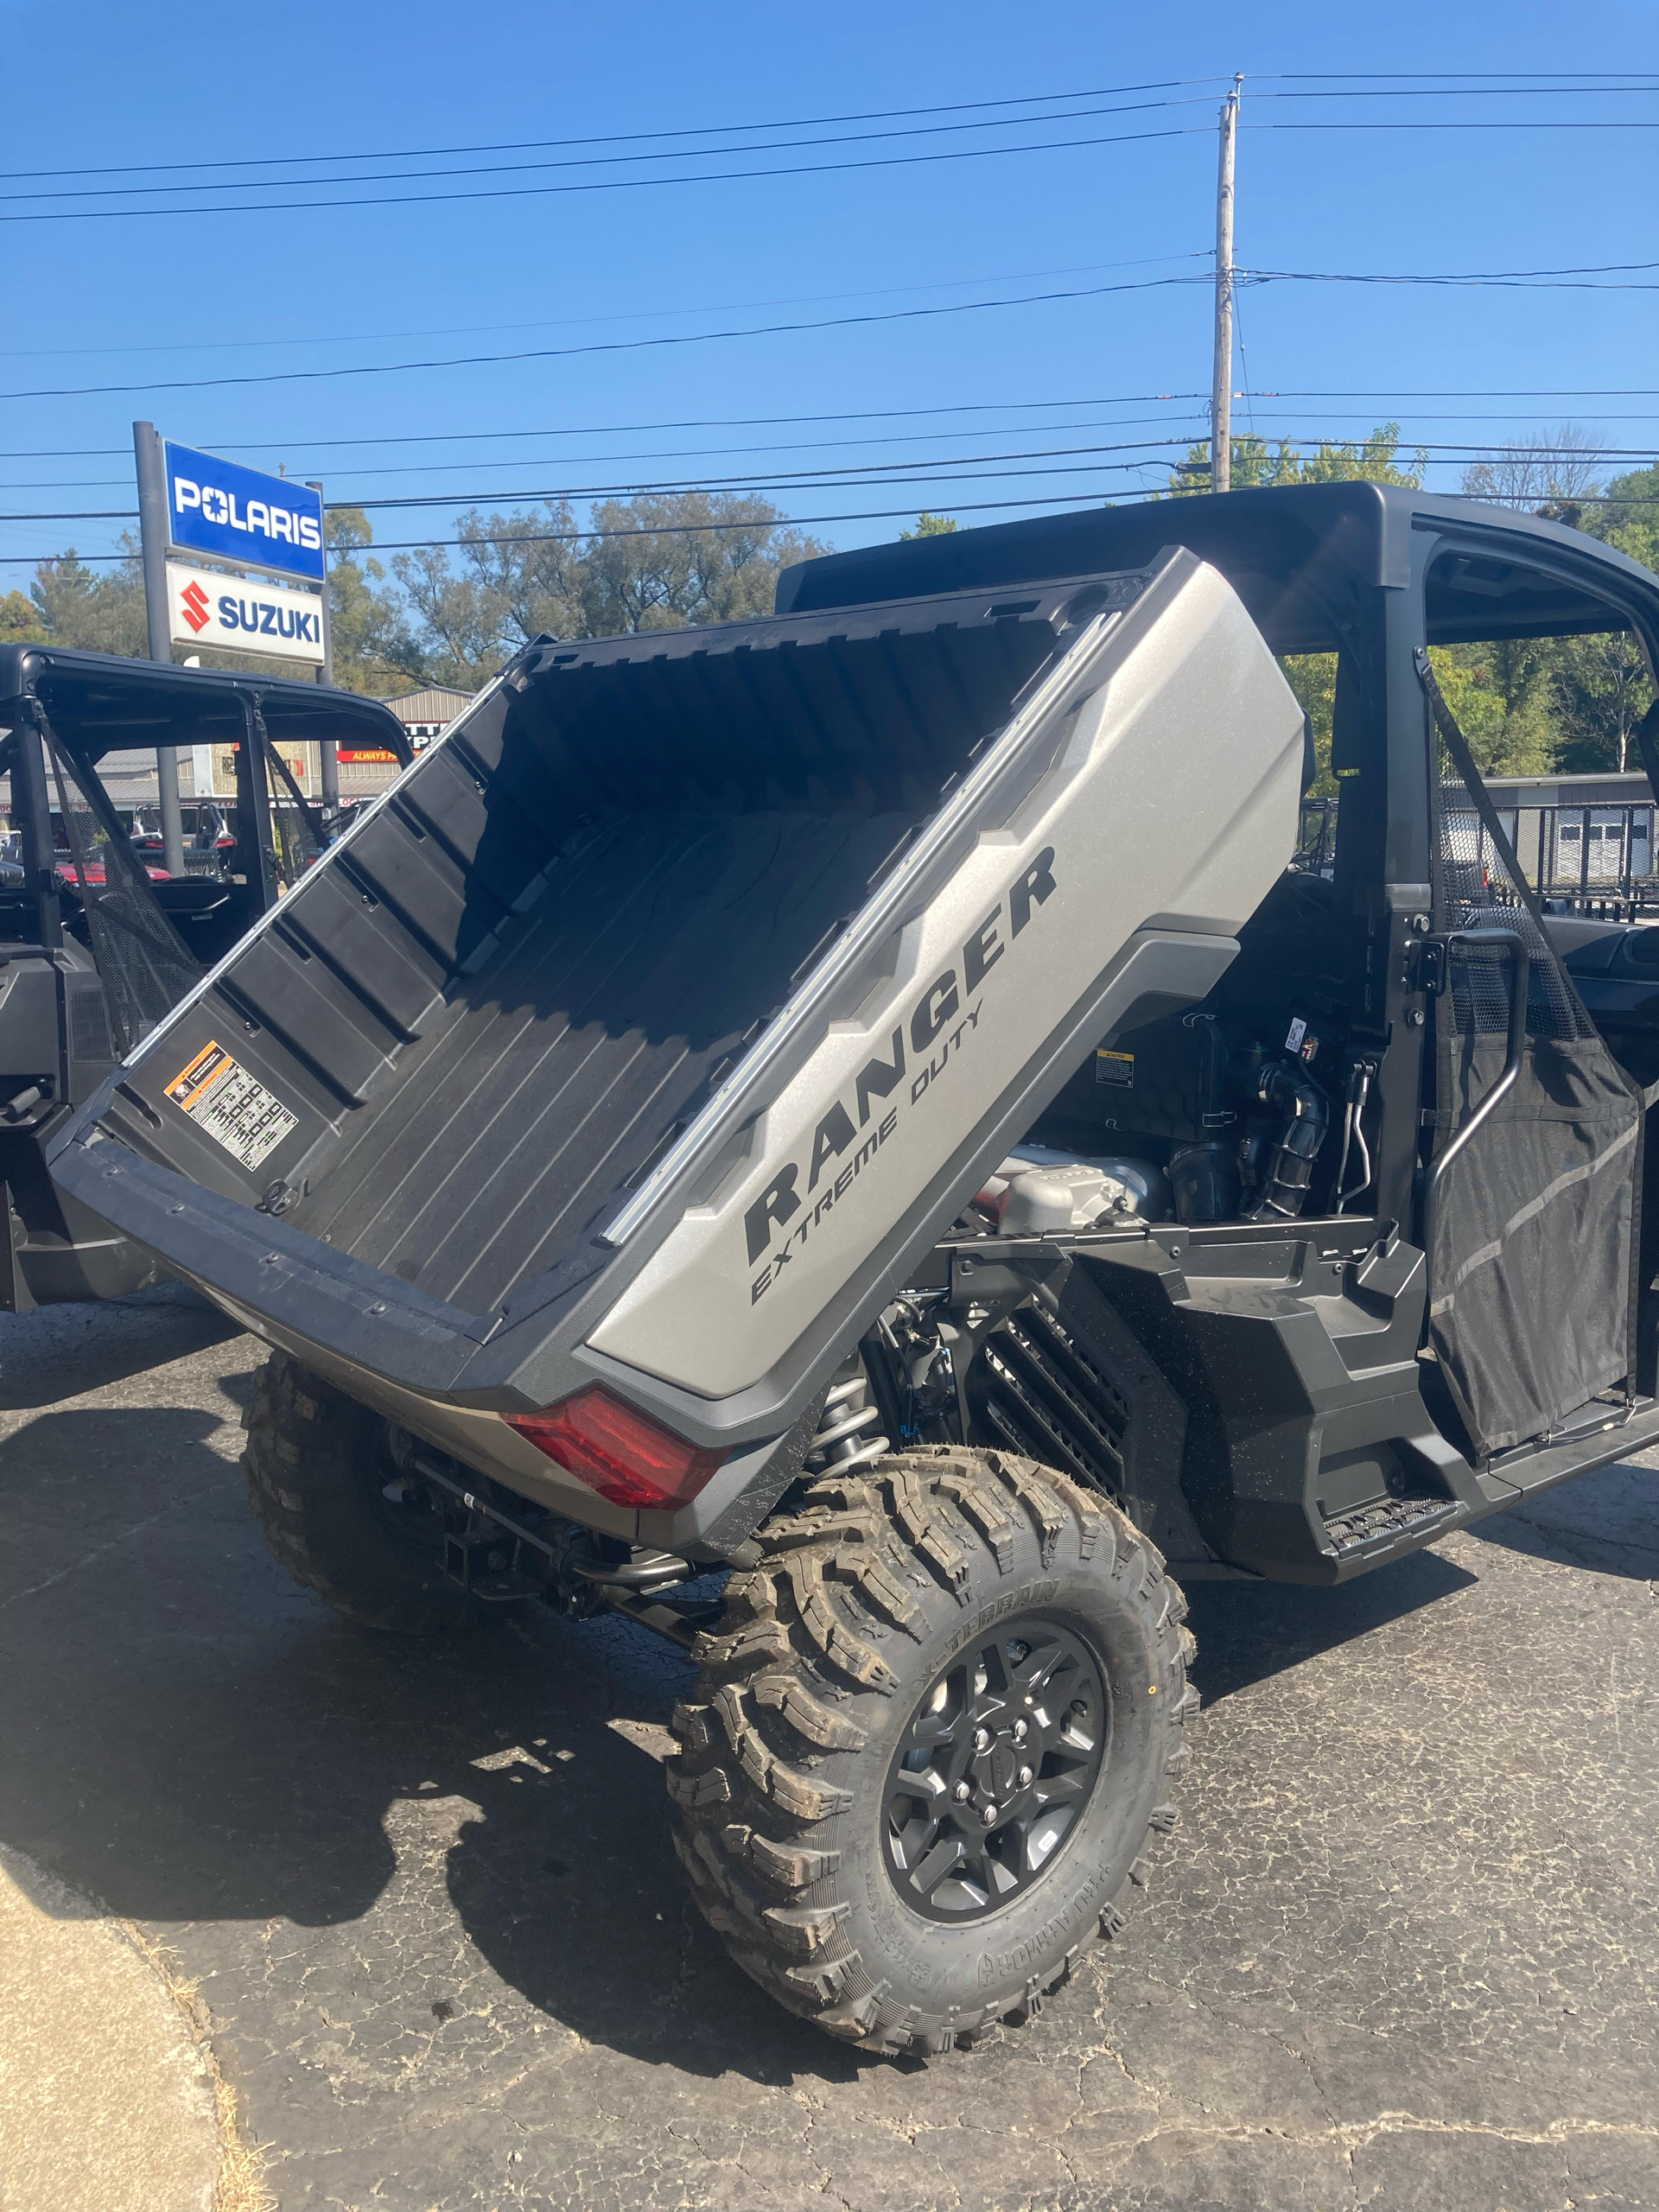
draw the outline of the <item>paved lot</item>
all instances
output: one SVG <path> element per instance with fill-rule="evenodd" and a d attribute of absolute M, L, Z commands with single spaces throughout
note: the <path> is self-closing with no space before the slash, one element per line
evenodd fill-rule
<path fill-rule="evenodd" d="M 1659 1471 L 1615 1468 L 1342 1592 L 1201 1589 L 1192 1605 L 1206 1712 L 1182 1821 L 1132 1928 L 1029 2028 L 932 2066 L 861 2061 L 778 2012 L 739 1975 L 684 1904 L 661 1808 L 662 1726 L 685 1674 L 676 1654 L 628 1626 L 505 1622 L 467 1643 L 410 1651 L 364 1642 L 284 1581 L 248 1518 L 235 1461 L 257 1348 L 174 1290 L 115 1307 L 0 1320 L 3 1764 L 0 1838 L 169 1942 L 213 2008 L 217 2046 L 283 2208 L 696 2207 L 976 2208 L 1382 2208 L 1394 2212 L 1563 2212 L 1659 2205 Z"/>

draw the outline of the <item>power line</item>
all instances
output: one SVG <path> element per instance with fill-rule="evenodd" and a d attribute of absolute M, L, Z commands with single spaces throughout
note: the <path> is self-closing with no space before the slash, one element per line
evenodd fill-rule
<path fill-rule="evenodd" d="M 1659 268 L 1659 263 L 1649 262 L 1571 270 L 1521 270 L 1452 273 L 1359 273 L 1257 270 L 1240 270 L 1239 274 L 1253 283 L 1287 281 L 1301 283 L 1371 284 L 1401 286 L 1503 287 L 1533 289 L 1560 289 L 1624 290 L 1659 290 L 1654 283 L 1599 284 L 1587 280 L 1623 271 L 1648 270 Z"/>
<path fill-rule="evenodd" d="M 582 530 L 542 533 L 508 532 L 448 540 L 389 541 L 376 544 L 374 552 L 435 550 L 461 550 L 478 544 L 532 544 L 679 535 L 717 534 L 758 526 L 753 519 L 720 523 L 636 526 L 618 530 Z M 782 532 L 819 524 L 906 518 L 916 513 L 914 504 L 895 510 L 784 518 L 768 527 Z M 951 502 L 960 513 L 998 512 L 1014 507 L 1100 503 L 1098 491 L 1085 493 L 1045 495 L 1041 502 L 1023 499 L 972 503 Z M 1573 504 L 1580 506 L 1594 504 L 1629 506 L 1659 503 L 1659 495 L 1574 494 Z M 61 560 L 62 553 L 0 556 L 0 565 L 41 564 Z M 137 560 L 137 551 L 74 556 L 84 564 Z M 1125 504 L 1132 507 L 1150 502 L 1136 501 Z"/>
<path fill-rule="evenodd" d="M 688 125 L 662 130 L 619 133 L 534 142 L 502 142 L 398 149 L 364 149 L 308 156 L 251 157 L 187 162 L 137 163 L 109 167 L 0 173 L 0 181 L 107 175 L 179 173 L 188 170 L 303 166 L 360 159 L 420 159 L 477 153 L 549 150 L 575 146 L 635 143 L 667 138 L 729 135 L 767 129 L 801 129 L 848 123 L 893 120 L 905 116 L 929 116 L 1013 106 L 1051 105 L 1065 100 L 1127 96 L 1136 92 L 1178 90 L 1220 79 L 1202 77 L 1109 87 L 1080 88 L 1045 95 L 1012 96 L 983 101 L 714 125 Z"/>
<path fill-rule="evenodd" d="M 1082 119 L 1204 104 L 1209 95 L 1191 95 L 1180 99 L 1142 100 L 1128 107 L 1075 107 L 1039 116 L 1002 115 L 941 124 L 912 124 L 881 130 L 837 134 L 824 137 L 753 141 L 738 149 L 719 146 L 605 155 L 565 155 L 563 158 L 490 164 L 461 168 L 375 171 L 311 178 L 275 177 L 246 180 L 233 188 L 263 191 L 386 181 L 404 183 L 479 175 L 502 175 L 538 170 L 710 159 L 740 151 L 746 156 L 760 151 L 791 150 L 998 129 L 1036 127 Z M 139 194 L 179 196 L 225 188 L 197 181 L 162 184 L 130 184 L 0 194 L 3 201 L 130 197 Z M 1257 92 L 1257 100 L 1402 98 L 1541 97 L 1538 92 L 1483 86 L 1471 90 Z M 1647 86 L 1598 86 L 1554 88 L 1576 94 L 1649 91 Z M 215 165 L 296 167 L 296 161 L 273 156 L 268 162 Z M 360 157 L 411 160 L 413 154 Z M 528 150 L 502 147 L 489 151 Z M 552 145 L 594 142 L 550 142 Z"/>
<path fill-rule="evenodd" d="M 1226 72 L 1205 76 L 952 104 L 712 125 L 686 125 L 658 130 L 528 142 L 486 142 L 403 149 L 359 149 L 317 154 L 110 165 L 48 170 L 0 171 L 0 181 L 282 168 L 313 167 L 361 159 L 404 161 L 474 154 L 547 151 L 580 146 L 642 143 L 678 138 L 739 135 L 762 130 L 791 130 L 1018 107 L 1050 107 L 1065 101 L 1120 97 L 1225 83 Z M 1299 93 L 1257 91 L 1255 99 L 1457 98 L 1621 93 L 1659 89 L 1659 72 L 1440 73 L 1266 73 L 1252 80 L 1258 87 L 1281 84 L 1318 84 L 1341 88 Z M 1413 86 L 1397 83 L 1405 77 L 1433 80 Z M 1512 80 L 1501 85 L 1489 81 L 1493 74 Z"/>
<path fill-rule="evenodd" d="M 221 204 L 194 207 L 88 209 L 0 215 L 0 223 L 16 224 L 124 219 L 163 219 L 232 213 L 323 211 L 411 204 L 429 205 L 519 197 L 643 190 L 671 186 L 734 181 L 766 181 L 785 176 L 845 173 L 877 168 L 1003 158 L 1019 155 L 1135 143 L 1187 135 L 1209 135 L 1201 126 L 1176 125 L 1155 130 L 1045 142 L 1031 146 L 957 149 L 918 154 L 872 156 L 849 161 L 654 178 L 612 179 L 424 194 L 387 194 L 361 198 L 282 202 Z"/>
<path fill-rule="evenodd" d="M 1208 282 L 1206 276 L 1194 274 L 1007 297 L 714 331 L 589 342 L 575 346 L 381 364 L 245 373 L 206 378 L 156 379 L 84 387 L 35 388 L 0 394 L 0 399 L 15 401 L 39 397 L 100 396 L 324 380 L 569 358 L 600 353 L 681 346 L 766 335 L 790 334 L 1077 300 Z"/>
<path fill-rule="evenodd" d="M 1210 282 L 1196 274 L 1006 297 L 739 328 L 589 342 L 576 346 L 397 362 L 257 372 L 200 378 L 151 379 L 92 386 L 29 388 L 0 394 L 3 400 L 119 395 L 157 391 L 213 389 L 437 371 L 465 366 L 505 365 L 632 350 L 645 350 L 973 313 L 1034 304 L 1048 304 Z M 1593 268 L 1582 272 L 1550 270 L 1497 272 L 1386 274 L 1261 270 L 1246 272 L 1254 281 L 1528 289 L 1659 289 L 1655 284 L 1599 285 L 1580 281 L 1600 272 Z M 1659 263 L 1606 265 L 1612 269 L 1659 269 Z"/>
<path fill-rule="evenodd" d="M 1074 109 L 1039 118 L 1010 117 L 828 137 L 755 142 L 741 147 L 688 148 L 676 151 L 579 156 L 451 169 L 373 172 L 320 178 L 247 180 L 230 188 L 265 191 L 383 181 L 407 182 L 433 181 L 460 176 L 512 175 L 546 169 L 618 166 L 626 163 L 709 159 L 772 150 L 795 150 L 1003 128 L 1025 128 L 1205 103 L 1197 98 L 1179 101 L 1141 101 L 1127 107 Z M 140 185 L 0 194 L 3 201 L 106 198 L 141 194 L 176 195 L 228 188 L 192 182 L 162 185 Z M 191 211 L 138 210 L 104 212 L 198 212 Z"/>
<path fill-rule="evenodd" d="M 870 435 L 715 448 L 677 448 L 558 457 L 553 462 L 543 459 L 541 466 L 592 466 L 602 463 L 786 453 L 909 443 L 913 432 L 879 436 Z M 387 467 L 353 468 L 349 472 L 353 482 L 373 477 L 448 474 L 480 467 L 518 468 L 535 461 L 537 456 L 512 456 L 493 462 L 475 458 L 450 463 L 416 462 Z M 125 489 L 128 478 L 114 480 L 12 480 L 8 489 Z M 1143 426 L 1148 423 L 1178 422 L 1185 427 L 1202 419 L 1196 412 L 1179 416 L 1160 416 L 1089 421 L 1053 426 L 1066 430 Z M 1011 434 L 1008 426 L 1000 425 L 977 430 L 958 426 L 959 437 L 998 437 Z M 1659 416 L 1601 418 L 1602 420 L 1659 420 Z"/>
<path fill-rule="evenodd" d="M 310 453 L 353 448 L 474 442 L 545 436 L 608 435 L 680 429 L 785 427 L 836 422 L 888 421 L 943 415 L 1052 411 L 1067 408 L 1205 400 L 1206 391 L 1167 392 L 952 404 L 916 408 L 831 411 L 780 416 L 725 418 L 676 418 L 664 421 L 512 430 L 402 434 L 323 440 L 296 435 L 256 442 L 217 441 L 212 449 L 220 454 L 268 451 L 295 445 Z M 1564 388 L 1294 389 L 1258 387 L 1243 397 L 1296 400 L 1364 399 L 1381 402 L 1444 398 L 1522 400 L 1659 397 L 1659 387 Z M 104 448 L 32 448 L 0 451 L 0 459 L 102 458 L 130 455 L 130 444 Z"/>
<path fill-rule="evenodd" d="M 1414 70 L 1395 72 L 1338 72 L 1266 73 L 1261 81 L 1276 83 L 1324 82 L 1394 82 L 1404 78 L 1423 79 L 1437 82 L 1484 83 L 1495 76 L 1529 81 L 1617 77 L 1635 79 L 1659 79 L 1659 72 L 1643 71 L 1624 73 L 1606 71 L 1585 72 L 1555 71 L 1535 73 L 1501 70 L 1461 73 Z"/>
<path fill-rule="evenodd" d="M 1099 473 L 1143 465 L 1138 462 L 1102 462 L 1090 457 L 1104 454 L 1164 452 L 1188 440 L 1178 435 L 1119 444 L 1044 449 L 1017 449 L 982 455 L 930 456 L 910 461 L 858 464 L 797 471 L 611 483 L 551 485 L 506 491 L 404 495 L 329 502 L 330 512 L 347 507 L 369 512 L 470 506 L 483 499 L 534 504 L 569 499 L 672 496 L 700 492 L 720 496 L 747 496 L 835 487 L 855 478 L 861 488 L 955 481 L 975 483 L 1013 474 L 1053 475 L 1054 468 L 1007 470 L 991 465 L 1006 461 L 1069 462 L 1067 474 Z M 1547 446 L 1411 441 L 1412 449 L 1433 458 L 1541 454 L 1554 450 Z M 135 519 L 137 510 L 0 512 L 0 523 L 48 521 L 65 523 Z M 1574 448 L 1573 458 L 1586 462 L 1655 461 L 1659 448 Z"/>
<path fill-rule="evenodd" d="M 1032 145 L 951 149 L 912 155 L 873 156 L 854 161 L 654 177 L 597 180 L 421 194 L 398 194 L 310 200 L 222 203 L 182 207 L 81 208 L 0 214 L 0 224 L 163 219 L 209 215 L 329 211 L 402 205 L 430 205 L 518 197 L 652 189 L 671 186 L 850 172 L 864 169 L 993 158 L 1207 134 L 1201 126 L 1175 126 L 1156 130 L 1037 143 Z M 1365 122 L 1346 118 L 1334 123 L 1268 121 L 1245 127 L 1262 130 L 1642 130 L 1659 129 L 1659 124 L 1606 118 L 1586 121 L 1508 119 L 1489 123 L 1470 119 Z M 307 180 L 286 179 L 266 184 L 253 181 L 232 188 L 260 189 L 306 186 Z M 183 188 L 111 188 L 111 190 L 173 190 Z M 1035 126 L 1064 117 L 1026 118 Z M 703 149 L 687 149 L 683 158 L 701 157 Z M 724 150 L 740 154 L 752 149 L 740 147 Z"/>
<path fill-rule="evenodd" d="M 1211 248 L 1144 257 L 1102 264 L 1077 264 L 1034 271 L 1001 272 L 840 292 L 690 306 L 488 325 L 446 326 L 432 328 L 362 334 L 327 334 L 282 338 L 211 341 L 179 339 L 163 344 L 123 346 L 6 349 L 3 357 L 10 361 L 53 358 L 86 358 L 109 354 L 201 353 L 206 351 L 260 350 L 315 345 L 353 345 L 429 337 L 483 335 L 495 333 L 582 327 L 594 324 L 665 319 L 694 314 L 748 311 L 957 289 L 1082 274 L 1100 274 L 1122 269 L 1210 258 Z"/>
<path fill-rule="evenodd" d="M 1636 121 L 1606 118 L 1586 121 L 1510 118 L 1489 122 L 1470 119 L 1440 121 L 1431 119 L 1370 122 L 1346 118 L 1336 122 L 1281 122 L 1271 120 L 1247 126 L 1255 130 L 1287 131 L 1485 130 L 1568 130 L 1590 131 L 1650 130 L 1659 128 L 1659 122 Z"/>

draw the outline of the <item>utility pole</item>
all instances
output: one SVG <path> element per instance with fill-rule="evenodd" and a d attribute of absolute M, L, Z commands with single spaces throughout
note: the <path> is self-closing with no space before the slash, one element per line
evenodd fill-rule
<path fill-rule="evenodd" d="M 321 800 L 325 814 L 331 817 L 338 814 L 340 801 L 337 739 L 322 739 L 320 743 L 320 771 Z M 320 616 L 324 658 L 315 672 L 315 681 L 320 684 L 333 685 L 332 642 L 327 597 L 326 505 L 324 510 L 324 574 L 321 587 Z M 308 487 L 317 491 L 321 496 L 324 489 L 321 480 L 307 480 Z"/>
<path fill-rule="evenodd" d="M 1211 415 L 1211 489 L 1218 493 L 1230 489 L 1230 386 L 1233 344 L 1233 256 L 1236 143 L 1242 74 L 1236 74 L 1231 92 L 1221 107 L 1220 118 L 1215 266 L 1215 305 Z"/>
<path fill-rule="evenodd" d="M 150 422 L 135 422 L 133 428 L 137 488 L 140 503 L 142 561 L 146 607 L 149 658 L 170 664 L 172 657 L 166 577 L 166 555 L 170 532 L 165 470 L 161 441 Z M 182 876 L 186 872 L 175 746 L 158 745 L 156 752 L 163 867 L 170 875 Z"/>

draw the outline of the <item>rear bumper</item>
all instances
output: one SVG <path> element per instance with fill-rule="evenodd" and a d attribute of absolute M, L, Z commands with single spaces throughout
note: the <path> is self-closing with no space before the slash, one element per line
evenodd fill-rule
<path fill-rule="evenodd" d="M 791 1431 L 737 1443 L 696 1500 L 672 1514 L 613 1506 L 577 1481 L 500 1418 L 501 1411 L 527 1409 L 516 1395 L 500 1407 L 460 1401 L 444 1392 L 492 1332 L 491 1328 L 229 1198 L 226 1198 L 106 1138 L 94 1144 L 69 1143 L 52 1162 L 55 1181 L 84 1206 L 102 1194 L 131 1234 L 114 1240 L 150 1281 L 164 1273 L 182 1277 L 251 1332 L 457 1461 L 561 1516 L 624 1540 L 666 1548 L 721 1551 L 747 1535 L 800 1463 Z M 817 1400 L 797 1427 L 802 1448 L 817 1417 Z M 203 1254 L 212 1254 L 213 1276 L 201 1271 Z"/>

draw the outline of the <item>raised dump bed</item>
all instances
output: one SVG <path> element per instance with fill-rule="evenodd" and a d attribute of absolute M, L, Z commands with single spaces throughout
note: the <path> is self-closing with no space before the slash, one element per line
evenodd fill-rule
<path fill-rule="evenodd" d="M 1199 995 L 1232 953 L 1231 937 L 1291 850 L 1301 763 L 1301 718 L 1255 629 L 1216 572 L 1179 552 L 1144 571 L 528 651 L 122 1071 L 54 1171 L 279 1338 L 421 1394 L 545 1403 L 551 1362 L 625 1363 L 649 1391 L 694 1397 L 722 1433 L 774 1429 L 807 1378 L 817 1346 L 904 1249 L 920 1246 L 1103 1027 L 1101 999 Z M 1243 812 L 1266 806 L 1271 834 L 1222 843 Z M 923 1109 L 930 1066 L 945 1105 Z"/>

